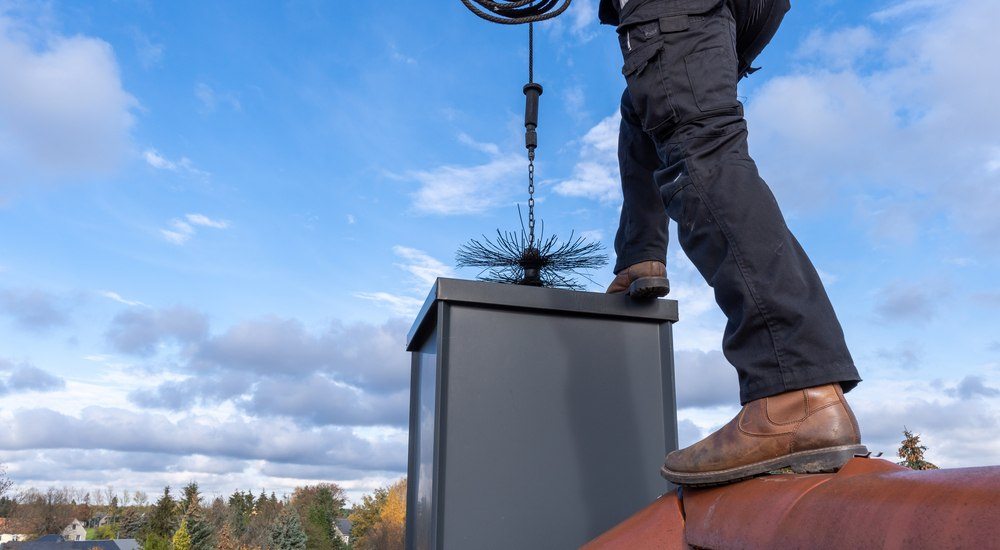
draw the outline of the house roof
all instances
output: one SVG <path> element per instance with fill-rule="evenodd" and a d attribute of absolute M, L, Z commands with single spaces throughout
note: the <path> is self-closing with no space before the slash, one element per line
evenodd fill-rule
<path fill-rule="evenodd" d="M 49 538 L 57 535 L 47 535 L 35 541 L 19 542 L 10 542 L 3 545 L 4 550 L 134 550 L 139 547 L 134 539 L 71 541 L 65 541 L 60 538 L 56 540 Z"/>
<path fill-rule="evenodd" d="M 721 486 L 700 488 L 686 487 L 679 493 L 671 492 L 585 545 L 581 550 L 720 548 L 739 547 L 762 548 L 809 548 L 814 547 L 857 548 L 880 547 L 979 548 L 1000 537 L 997 519 L 1000 508 L 1000 466 L 914 471 L 879 458 L 854 457 L 837 474 L 775 474 Z"/>
<path fill-rule="evenodd" d="M 340 530 L 342 534 L 349 536 L 352 526 L 352 522 L 347 518 L 339 518 L 335 520 L 336 527 Z"/>

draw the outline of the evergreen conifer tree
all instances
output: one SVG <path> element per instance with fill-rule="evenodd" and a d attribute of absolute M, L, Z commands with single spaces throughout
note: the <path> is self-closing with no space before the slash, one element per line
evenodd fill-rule
<path fill-rule="evenodd" d="M 120 516 L 118 528 L 118 537 L 125 538 L 142 539 L 140 535 L 146 525 L 146 519 L 142 513 L 136 508 L 131 507 L 124 510 Z"/>
<path fill-rule="evenodd" d="M 241 491 L 237 490 L 230 496 L 228 501 L 229 515 L 229 523 L 232 528 L 232 533 L 235 539 L 239 540 L 243 538 L 253 512 L 254 499 L 253 495 L 249 491 L 245 493 Z"/>
<path fill-rule="evenodd" d="M 924 452 L 928 448 L 924 445 L 920 445 L 920 436 L 911 432 L 904 426 L 903 434 L 904 438 L 897 453 L 898 457 L 902 459 L 898 464 L 908 467 L 915 470 L 927 470 L 938 469 L 938 467 L 924 459 Z"/>
<path fill-rule="evenodd" d="M 181 509 L 185 514 L 190 509 L 193 502 L 200 508 L 202 504 L 201 501 L 202 499 L 197 482 L 192 481 L 183 488 L 183 498 L 180 503 Z"/>
<path fill-rule="evenodd" d="M 169 539 L 174 532 L 177 518 L 176 509 L 176 504 L 170 494 L 170 487 L 166 486 L 163 494 L 154 506 L 149 522 L 149 528 L 151 533 Z"/>
<path fill-rule="evenodd" d="M 213 527 L 206 517 L 197 500 L 192 500 L 185 516 L 187 527 L 191 540 L 191 550 L 212 550 L 215 546 L 215 535 Z"/>
<path fill-rule="evenodd" d="M 297 513 L 292 508 L 287 508 L 278 517 L 271 529 L 271 541 L 273 546 L 273 550 L 306 550 L 307 538 Z"/>
<path fill-rule="evenodd" d="M 172 544 L 173 550 L 191 550 L 191 537 L 188 530 L 186 520 L 182 520 L 180 526 L 172 538 Z"/>

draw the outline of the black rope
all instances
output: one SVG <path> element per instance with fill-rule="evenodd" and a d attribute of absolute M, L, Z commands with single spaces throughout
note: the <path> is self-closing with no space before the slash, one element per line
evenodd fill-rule
<path fill-rule="evenodd" d="M 528 44 L 528 83 L 530 84 L 534 82 L 533 77 L 533 23 L 529 23 L 528 28 L 529 26 L 528 33 L 529 37 Z"/>
<path fill-rule="evenodd" d="M 495 23 L 511 25 L 538 22 L 558 16 L 568 8 L 572 0 L 512 0 L 508 1 L 478 0 L 460 0 L 468 9 L 481 18 Z"/>

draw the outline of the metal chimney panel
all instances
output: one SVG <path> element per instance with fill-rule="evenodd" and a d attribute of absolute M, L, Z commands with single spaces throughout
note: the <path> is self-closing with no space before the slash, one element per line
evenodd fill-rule
<path fill-rule="evenodd" d="M 409 335 L 407 349 L 412 352 L 407 543 L 409 549 L 576 548 L 633 514 L 672 487 L 658 475 L 664 454 L 677 448 L 671 326 L 677 319 L 677 303 L 669 299 L 638 303 L 624 296 L 446 279 L 438 279 Z"/>

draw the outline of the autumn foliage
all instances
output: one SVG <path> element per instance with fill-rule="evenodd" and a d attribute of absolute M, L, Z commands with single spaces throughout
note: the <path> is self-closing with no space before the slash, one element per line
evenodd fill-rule
<path fill-rule="evenodd" d="M 377 490 L 371 495 L 365 495 L 360 505 L 355 508 L 349 518 L 352 522 L 352 548 L 359 550 L 389 550 L 402 549 L 404 544 L 406 507 L 406 479 L 401 479 L 389 487 Z"/>

